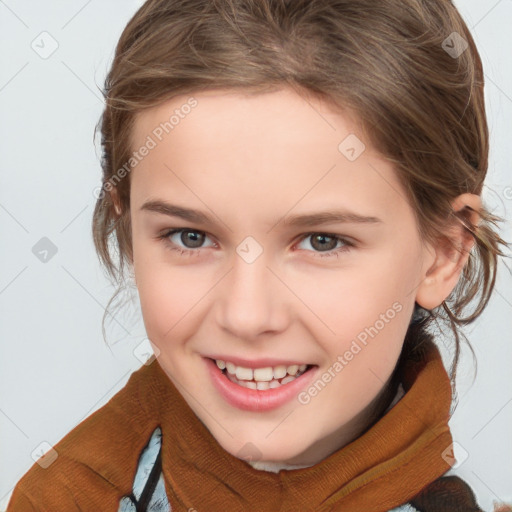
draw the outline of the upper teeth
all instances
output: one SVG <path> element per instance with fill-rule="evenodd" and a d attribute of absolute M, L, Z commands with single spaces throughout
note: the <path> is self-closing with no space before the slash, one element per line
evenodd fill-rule
<path fill-rule="evenodd" d="M 275 379 L 281 379 L 287 375 L 294 376 L 298 373 L 304 372 L 307 368 L 307 364 L 286 366 L 282 365 L 274 367 L 267 367 L 254 369 L 237 366 L 229 361 L 217 360 L 216 361 L 217 366 L 222 370 L 226 368 L 229 373 L 236 376 L 237 380 L 253 380 L 263 382 L 269 382 Z"/>

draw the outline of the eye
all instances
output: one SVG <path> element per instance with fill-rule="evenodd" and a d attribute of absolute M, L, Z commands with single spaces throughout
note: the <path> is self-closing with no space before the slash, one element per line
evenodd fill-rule
<path fill-rule="evenodd" d="M 313 256 L 322 258 L 329 257 L 338 257 L 340 253 L 349 251 L 355 244 L 345 238 L 338 235 L 318 232 L 308 233 L 302 236 L 302 241 L 311 240 L 310 246 L 315 250 L 319 248 L 321 252 L 316 252 Z M 344 245 L 341 247 L 335 248 L 339 241 Z"/>
<path fill-rule="evenodd" d="M 158 237 L 158 239 L 162 239 L 166 244 L 169 249 L 177 251 L 182 255 L 189 256 L 193 254 L 199 254 L 201 247 L 200 247 L 206 236 L 205 232 L 186 228 L 178 228 L 166 232 Z M 171 240 L 172 236 L 179 233 L 182 235 L 178 237 L 179 242 L 184 243 L 185 248 L 180 247 L 176 242 Z"/>

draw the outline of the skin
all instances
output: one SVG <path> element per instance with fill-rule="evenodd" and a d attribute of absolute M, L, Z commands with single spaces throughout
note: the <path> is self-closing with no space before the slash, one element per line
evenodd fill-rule
<path fill-rule="evenodd" d="M 438 306 L 454 289 L 473 242 L 459 225 L 450 234 L 462 250 L 455 254 L 444 247 L 431 247 L 421 241 L 412 210 L 390 164 L 376 153 L 367 141 L 365 151 L 352 163 L 337 148 L 346 135 L 362 133 L 352 115 L 335 112 L 322 102 L 304 99 L 291 89 L 251 97 L 230 91 L 209 91 L 194 95 L 198 103 L 131 172 L 130 209 L 133 243 L 133 267 L 146 331 L 158 355 L 158 362 L 192 409 L 224 449 L 235 456 L 248 442 L 256 446 L 263 461 L 308 466 L 319 462 L 360 435 L 371 423 L 371 414 L 387 405 L 383 391 L 398 359 L 415 302 L 428 309 Z M 289 358 L 319 366 L 319 376 L 329 368 L 359 334 L 391 310 L 395 315 L 307 406 L 294 400 L 275 410 L 266 412 L 241 411 L 229 404 L 215 391 L 201 356 L 219 353 L 255 359 L 262 357 Z M 331 223 L 315 226 L 285 227 L 281 220 L 291 215 L 321 211 L 336 207 L 378 217 L 383 222 L 373 225 Z M 155 128 L 190 98 L 184 95 L 138 114 L 132 135 L 133 147 L 138 149 Z M 217 224 L 202 224 L 139 209 L 149 199 L 159 199 L 212 214 Z M 238 246 L 248 236 L 253 237 L 264 251 L 250 265 L 235 252 Z M 347 251 L 335 253 L 347 243 L 330 239 L 316 243 L 310 233 L 335 234 L 356 244 Z M 480 197 L 466 193 L 453 201 L 454 210 L 468 205 L 478 212 Z M 196 239 L 174 234 L 166 240 L 157 238 L 175 227 L 195 230 Z M 173 245 L 196 253 L 187 256 L 168 248 Z M 333 257 L 320 257 L 330 251 Z"/>

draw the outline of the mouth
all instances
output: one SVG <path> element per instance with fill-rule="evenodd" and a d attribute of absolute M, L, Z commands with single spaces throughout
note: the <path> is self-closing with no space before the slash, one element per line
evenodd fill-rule
<path fill-rule="evenodd" d="M 319 366 L 309 364 L 256 368 L 252 369 L 236 366 L 232 363 L 220 360 L 204 357 L 212 384 L 225 401 L 236 408 L 248 411 L 261 412 L 267 411 L 277 408 L 298 397 L 299 393 L 313 381 Z"/>
<path fill-rule="evenodd" d="M 270 366 L 259 368 L 249 368 L 236 365 L 228 361 L 209 359 L 215 363 L 221 372 L 232 382 L 248 389 L 253 389 L 262 391 L 265 390 L 278 388 L 287 384 L 298 378 L 314 367 L 315 365 L 302 364 Z"/>

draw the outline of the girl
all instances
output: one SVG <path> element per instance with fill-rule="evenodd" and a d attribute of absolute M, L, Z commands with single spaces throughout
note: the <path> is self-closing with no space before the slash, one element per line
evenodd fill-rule
<path fill-rule="evenodd" d="M 482 313 L 493 291 L 502 240 L 492 226 L 500 219 L 485 210 L 480 198 L 488 162 L 488 134 L 484 106 L 482 66 L 474 41 L 455 7 L 447 0 L 292 0 L 149 0 L 140 8 L 122 33 L 105 86 L 106 106 L 101 120 L 103 181 L 93 218 L 93 239 L 102 263 L 122 290 L 127 267 L 137 286 L 145 327 L 155 354 L 106 405 L 88 417 L 55 446 L 56 460 L 35 464 L 16 486 L 7 511 L 63 510 L 68 511 L 427 511 L 482 510 L 470 486 L 449 471 L 455 462 L 449 425 L 460 342 L 458 327 L 472 322 Z M 444 368 L 432 330 L 441 321 L 453 329 L 455 356 L 449 376 Z"/>

